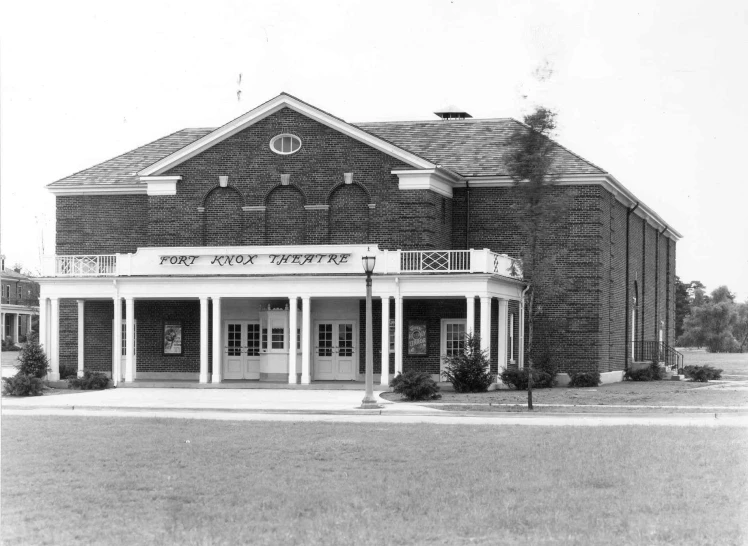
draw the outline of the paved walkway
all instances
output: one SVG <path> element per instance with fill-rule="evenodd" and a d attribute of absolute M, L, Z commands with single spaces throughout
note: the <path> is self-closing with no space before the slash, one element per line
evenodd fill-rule
<path fill-rule="evenodd" d="M 327 421 L 361 423 L 418 423 L 480 425 L 582 426 L 658 425 L 679 426 L 729 426 L 748 427 L 748 416 L 728 413 L 628 414 L 578 414 L 482 413 L 450 412 L 426 405 L 393 403 L 380 398 L 381 409 L 374 410 L 358 410 L 364 391 L 232 390 L 160 389 L 110 389 L 39 397 L 2 399 L 2 411 L 4 415 L 42 415 L 200 419 L 250 421 Z"/>

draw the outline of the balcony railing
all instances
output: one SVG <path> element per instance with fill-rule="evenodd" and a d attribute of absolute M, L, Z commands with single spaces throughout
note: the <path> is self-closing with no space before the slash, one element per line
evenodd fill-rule
<path fill-rule="evenodd" d="M 110 276 L 117 275 L 117 255 L 79 255 L 77 256 L 55 256 L 55 272 L 54 276 L 63 277 L 89 277 Z"/>
<path fill-rule="evenodd" d="M 315 252 L 328 252 L 328 254 L 311 254 L 316 257 L 327 256 L 324 261 L 316 258 L 307 260 L 313 263 L 331 264 L 341 251 L 338 245 L 333 251 L 326 247 L 298 247 L 293 254 L 285 254 L 289 249 L 275 250 L 281 247 L 232 247 L 230 251 L 223 247 L 157 248 L 143 248 L 133 254 L 47 256 L 43 262 L 43 277 L 96 277 L 171 274 L 185 275 L 198 274 L 211 274 L 222 275 L 238 273 L 249 274 L 287 273 L 289 269 L 279 269 L 280 258 L 274 253 L 283 253 L 283 264 L 287 267 L 298 267 L 307 262 L 301 254 Z M 488 249 L 471 249 L 467 250 L 390 251 L 377 249 L 376 274 L 429 274 L 474 273 L 494 274 L 517 279 L 522 279 L 521 262 L 506 255 L 494 253 Z M 324 270 L 309 268 L 309 274 L 344 273 L 360 272 L 355 256 L 368 249 L 364 244 L 359 246 L 363 248 L 352 247 L 353 254 L 347 254 L 345 270 L 341 264 L 327 265 L 328 269 Z M 242 266 L 231 268 L 231 263 Z M 272 264 L 267 259 L 274 256 Z"/>

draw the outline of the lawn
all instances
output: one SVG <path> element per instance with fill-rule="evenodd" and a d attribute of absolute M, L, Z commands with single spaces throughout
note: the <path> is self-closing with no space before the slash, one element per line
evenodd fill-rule
<path fill-rule="evenodd" d="M 587 428 L 549 427 L 230 422 L 113 418 L 5 416 L 2 421 L 2 532 L 4 545 L 55 544 L 237 545 L 464 544 L 653 544 L 745 544 L 746 538 L 748 470 L 745 456 L 748 442 L 743 428 L 619 427 Z"/>
<path fill-rule="evenodd" d="M 605 410 L 604 406 L 690 406 L 729 407 L 748 410 L 748 353 L 738 354 L 709 354 L 702 350 L 683 351 L 686 365 L 710 365 L 724 370 L 723 376 L 724 382 L 701 383 L 688 381 L 621 382 L 603 385 L 596 388 L 576 388 L 558 387 L 551 389 L 535 389 L 533 393 L 534 404 L 578 405 L 571 410 L 552 409 L 555 411 L 588 411 Z M 437 403 L 451 406 L 443 409 L 479 411 L 517 411 L 505 405 L 510 404 L 524 405 L 527 401 L 527 391 L 518 391 L 502 388 L 499 390 L 485 393 L 463 394 L 443 390 L 441 399 Z M 382 397 L 394 401 L 402 401 L 399 395 L 386 392 Z M 459 407 L 452 404 L 481 404 L 487 407 Z M 499 404 L 488 408 L 487 404 Z"/>

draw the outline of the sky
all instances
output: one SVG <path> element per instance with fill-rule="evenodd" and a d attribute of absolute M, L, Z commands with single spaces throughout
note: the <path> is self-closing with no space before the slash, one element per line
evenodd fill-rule
<path fill-rule="evenodd" d="M 0 240 L 7 264 L 22 263 L 28 270 L 39 271 L 41 254 L 54 254 L 54 199 L 45 185 L 185 127 L 217 127 L 284 91 L 350 122 L 436 119 L 432 112 L 453 103 L 478 118 L 513 117 L 519 119 L 540 104 L 558 111 L 557 141 L 608 171 L 684 236 L 677 246 L 677 273 L 683 281 L 700 280 L 710 290 L 725 284 L 743 300 L 748 299 L 748 228 L 745 220 L 748 185 L 739 161 L 746 153 L 748 79 L 744 68 L 748 51 L 748 4 L 743 1 L 663 1 L 597 2 L 582 0 L 536 1 L 397 0 L 357 1 L 241 1 L 15 2 L 0 0 Z"/>

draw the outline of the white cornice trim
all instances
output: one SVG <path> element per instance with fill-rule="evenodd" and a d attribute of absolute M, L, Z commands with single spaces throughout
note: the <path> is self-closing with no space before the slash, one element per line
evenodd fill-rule
<path fill-rule="evenodd" d="M 434 164 L 352 125 L 287 95 L 280 95 L 228 123 L 205 136 L 149 166 L 137 173 L 142 176 L 159 175 L 240 131 L 284 108 L 289 108 L 325 125 L 417 168 L 434 168 Z"/>
<path fill-rule="evenodd" d="M 169 196 L 176 195 L 177 191 L 177 183 L 183 178 L 180 176 L 142 176 L 138 179 L 147 185 L 147 195 L 152 196 Z"/>
<path fill-rule="evenodd" d="M 394 170 L 390 173 L 399 177 L 399 190 L 420 190 L 424 189 L 433 191 L 438 194 L 451 198 L 453 195 L 453 188 L 457 186 L 462 179 L 453 173 L 437 167 L 432 169 L 406 170 Z"/>
<path fill-rule="evenodd" d="M 147 194 L 147 186 L 140 184 L 125 184 L 120 185 L 87 185 L 65 186 L 57 187 L 48 185 L 47 189 L 56 196 L 71 196 L 94 195 L 132 195 Z"/>
<path fill-rule="evenodd" d="M 671 227 L 655 212 L 638 198 L 619 181 L 613 176 L 609 174 L 581 174 L 560 177 L 557 182 L 560 185 L 601 185 L 614 196 L 621 203 L 627 207 L 632 207 L 638 203 L 639 205 L 634 214 L 646 219 L 653 228 L 660 230 L 666 228 L 665 235 L 676 241 L 684 236 Z M 471 188 L 490 187 L 511 187 L 514 183 L 510 176 L 486 176 L 484 177 L 465 177 Z M 465 182 L 456 183 L 454 187 L 465 187 Z"/>

